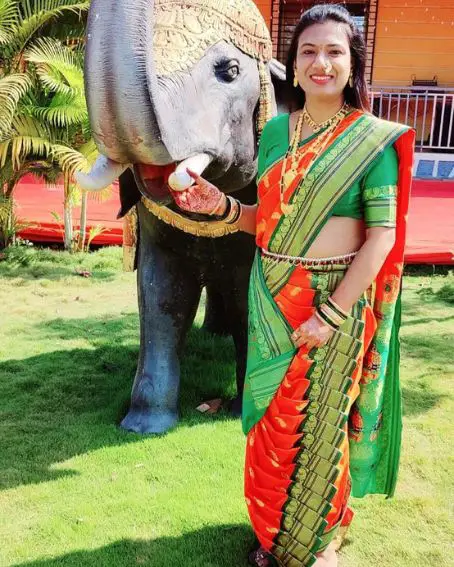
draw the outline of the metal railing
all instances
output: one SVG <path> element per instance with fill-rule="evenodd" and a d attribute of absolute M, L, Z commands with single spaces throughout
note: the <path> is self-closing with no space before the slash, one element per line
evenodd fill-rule
<path fill-rule="evenodd" d="M 454 88 L 428 87 L 417 86 L 413 87 L 379 87 L 373 86 L 371 90 L 371 103 L 374 115 L 385 119 L 406 124 L 410 126 L 416 130 L 416 151 L 432 151 L 454 153 Z"/>

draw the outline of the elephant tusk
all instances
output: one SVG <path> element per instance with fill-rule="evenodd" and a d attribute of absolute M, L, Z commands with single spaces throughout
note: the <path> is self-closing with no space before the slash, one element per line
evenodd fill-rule
<path fill-rule="evenodd" d="M 188 168 L 199 175 L 201 175 L 211 162 L 213 158 L 209 154 L 203 153 L 188 158 L 179 163 L 174 172 L 169 177 L 168 184 L 175 191 L 182 191 L 186 189 L 194 183 L 194 180 L 188 175 L 187 171 Z"/>
<path fill-rule="evenodd" d="M 116 162 L 101 154 L 98 158 L 89 173 L 84 173 L 79 171 L 74 174 L 75 179 L 78 185 L 83 189 L 89 191 L 101 191 L 113 183 L 130 165 Z"/>

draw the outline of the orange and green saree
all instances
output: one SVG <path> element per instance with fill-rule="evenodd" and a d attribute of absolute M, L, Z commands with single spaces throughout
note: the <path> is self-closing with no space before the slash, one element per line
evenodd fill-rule
<path fill-rule="evenodd" d="M 398 468 L 401 432 L 401 404 L 398 369 L 399 365 L 398 333 L 400 321 L 400 287 L 411 174 L 414 133 L 404 126 L 380 120 L 359 111 L 353 111 L 336 127 L 324 152 L 315 159 L 304 177 L 298 174 L 286 184 L 284 201 L 293 205 L 288 215 L 281 215 L 279 188 L 282 171 L 282 156 L 267 168 L 259 180 L 259 203 L 257 221 L 257 252 L 252 271 L 249 295 L 249 330 L 248 361 L 243 407 L 243 428 L 247 436 L 245 472 L 245 495 L 252 526 L 261 545 L 284 567 L 310 566 L 333 539 L 339 526 L 352 518 L 347 504 L 351 493 L 358 498 L 370 493 L 394 494 Z M 301 263 L 277 260 L 265 252 L 288 257 L 303 257 L 339 202 L 353 184 L 362 179 L 376 158 L 393 144 L 399 159 L 397 190 L 396 242 L 374 283 L 353 307 L 346 321 L 323 348 L 294 348 L 290 336 L 336 288 L 349 266 L 334 262 Z M 303 144 L 298 150 L 298 171 L 311 162 L 310 144 Z"/>

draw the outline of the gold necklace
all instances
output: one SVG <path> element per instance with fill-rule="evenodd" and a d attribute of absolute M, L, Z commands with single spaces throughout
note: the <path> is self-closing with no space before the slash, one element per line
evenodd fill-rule
<path fill-rule="evenodd" d="M 333 122 L 337 122 L 338 118 L 342 116 L 348 112 L 349 107 L 344 101 L 344 103 L 337 113 L 328 119 L 320 123 L 315 122 L 309 113 L 305 104 L 302 113 L 305 123 L 308 124 L 315 133 L 325 128 L 330 126 Z"/>
<path fill-rule="evenodd" d="M 302 130 L 304 123 L 304 117 L 302 112 L 299 116 L 291 141 L 284 158 L 281 172 L 280 185 L 280 207 L 283 214 L 287 215 L 291 213 L 294 207 L 295 206 L 284 202 L 284 196 L 285 190 L 290 184 L 297 174 L 296 166 L 294 158 L 295 158 L 298 147 L 301 137 Z M 289 157 L 291 157 L 291 166 L 289 171 L 287 171 L 287 165 Z"/>
<path fill-rule="evenodd" d="M 342 107 L 334 116 L 320 124 L 315 123 L 308 113 L 305 106 L 299 117 L 291 141 L 284 158 L 281 171 L 280 186 L 280 208 L 283 215 L 290 215 L 294 208 L 294 204 L 284 202 L 285 191 L 290 185 L 299 173 L 304 176 L 318 156 L 324 151 L 328 144 L 332 133 L 343 118 L 347 115 L 350 110 L 349 106 L 345 102 Z M 303 171 L 298 172 L 295 159 L 301 137 L 302 129 L 305 122 L 307 123 L 308 118 L 313 123 L 308 123 L 315 133 L 324 128 L 327 128 L 325 132 L 314 141 L 312 149 L 313 153 L 312 158 Z M 291 160 L 291 166 L 287 172 L 287 165 L 289 157 Z"/>

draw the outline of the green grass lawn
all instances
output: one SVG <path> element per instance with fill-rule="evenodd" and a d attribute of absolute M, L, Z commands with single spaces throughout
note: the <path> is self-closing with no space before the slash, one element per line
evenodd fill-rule
<path fill-rule="evenodd" d="M 253 540 L 242 495 L 242 470 L 244 441 L 239 422 L 223 414 L 211 419 L 197 414 L 194 407 L 205 398 L 229 395 L 234 389 L 233 347 L 230 340 L 208 336 L 200 329 L 201 313 L 188 339 L 182 364 L 181 424 L 164 437 L 143 437 L 122 431 L 116 426 L 127 408 L 138 349 L 138 320 L 136 302 L 135 275 L 120 272 L 120 251 L 109 248 L 90 255 L 71 257 L 65 253 L 17 249 L 0 264 L 0 295 L 2 339 L 0 343 L 0 566 L 11 567 L 128 567 L 139 565 L 154 567 L 244 567 L 246 551 Z M 353 502 L 358 514 L 342 553 L 341 567 L 446 567 L 454 565 L 453 483 L 454 357 L 454 278 L 441 270 L 434 276 L 427 270 L 413 270 L 404 283 L 403 359 L 402 364 L 405 428 L 401 475 L 396 497 L 391 500 L 375 497 Z M 77 275 L 81 270 L 90 270 L 92 277 Z"/>

